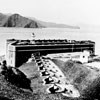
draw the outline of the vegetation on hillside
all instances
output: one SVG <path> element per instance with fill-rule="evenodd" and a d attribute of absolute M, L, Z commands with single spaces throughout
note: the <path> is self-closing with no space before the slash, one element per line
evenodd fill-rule
<path fill-rule="evenodd" d="M 72 84 L 78 89 L 81 94 L 81 97 L 84 98 L 88 99 L 89 100 L 94 100 L 95 98 L 98 99 L 100 98 L 100 70 L 99 70 L 96 68 L 91 68 L 90 66 L 86 66 L 82 64 L 74 62 L 75 61 L 70 60 L 66 62 L 64 62 L 60 60 L 53 59 L 53 60 L 59 67 L 63 72 L 65 74 L 66 78 L 66 80 L 70 82 Z"/>
<path fill-rule="evenodd" d="M 34 61 L 30 63 L 26 63 L 24 64 L 20 67 L 19 68 L 31 81 L 31 85 L 33 92 L 30 91 L 26 89 L 20 88 L 12 84 L 6 80 L 5 80 L 3 75 L 0 74 L 0 100 L 95 100 L 96 97 L 96 100 L 100 100 L 98 99 L 100 96 L 99 94 L 100 90 L 100 72 L 95 69 L 91 69 L 89 66 L 85 66 L 83 65 L 72 61 L 64 62 L 60 60 L 53 59 L 54 63 L 58 65 L 61 70 L 62 70 L 65 75 L 67 80 L 69 80 L 71 84 L 72 84 L 78 89 L 81 94 L 82 95 L 78 98 L 69 98 L 65 96 L 64 97 L 61 93 L 49 94 L 46 91 L 46 90 L 48 86 L 49 85 L 45 85 L 44 87 L 42 79 L 39 74 L 39 71 L 37 70 L 37 66 Z"/>

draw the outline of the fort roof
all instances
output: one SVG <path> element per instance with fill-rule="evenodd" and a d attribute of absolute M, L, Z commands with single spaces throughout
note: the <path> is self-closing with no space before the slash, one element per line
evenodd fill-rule
<path fill-rule="evenodd" d="M 8 39 L 7 42 L 10 41 L 8 42 L 12 43 L 13 46 L 18 46 L 25 45 L 23 46 L 28 45 L 51 45 L 55 44 L 59 45 L 57 44 L 61 45 L 60 44 L 62 45 L 65 44 L 63 45 L 68 44 L 66 45 L 71 44 L 86 44 L 84 45 L 89 44 L 94 44 L 95 42 L 88 40 L 84 41 L 86 40 L 80 41 L 73 40 L 61 39 L 55 39 L 49 40 L 51 39 L 45 40 L 46 39 L 39 40 L 41 39 L 33 40 L 20 40 L 12 39 Z"/>

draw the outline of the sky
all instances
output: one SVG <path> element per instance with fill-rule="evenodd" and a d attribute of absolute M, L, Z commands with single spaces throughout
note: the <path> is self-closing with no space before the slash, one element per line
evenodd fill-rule
<path fill-rule="evenodd" d="M 73 25 L 82 24 L 99 25 L 100 25 L 100 0 L 0 0 L 0 12 L 3 13 L 9 13 L 13 14 L 16 13 L 21 14 L 23 16 L 34 17 L 39 20 L 50 22 L 62 23 L 67 24 Z"/>

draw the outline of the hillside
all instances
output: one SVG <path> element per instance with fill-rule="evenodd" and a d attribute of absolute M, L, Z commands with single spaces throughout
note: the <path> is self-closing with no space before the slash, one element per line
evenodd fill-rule
<path fill-rule="evenodd" d="M 81 28 L 77 26 L 73 26 L 62 24 L 58 24 L 50 22 L 46 22 L 38 20 L 34 18 L 25 17 L 18 14 L 4 14 L 0 13 L 0 27 L 16 27 L 31 28 L 68 28 L 75 29 L 79 29 Z"/>
<path fill-rule="evenodd" d="M 30 28 L 38 28 L 45 27 L 35 21 L 28 18 L 22 16 L 18 14 L 14 14 L 9 16 L 9 15 L 0 14 L 0 26 L 3 27 L 17 27 Z"/>
<path fill-rule="evenodd" d="M 100 100 L 97 98 L 100 98 L 99 96 L 100 96 L 99 92 L 100 94 L 100 70 L 95 67 L 95 68 L 90 67 L 92 66 L 85 66 L 87 65 L 77 63 L 71 60 L 64 62 L 60 60 L 56 59 L 53 59 L 53 60 L 59 67 L 62 71 L 66 77 L 66 79 L 78 89 L 81 95 L 80 97 L 85 98 L 82 100 Z"/>
<path fill-rule="evenodd" d="M 72 98 L 69 98 L 61 95 L 61 93 L 52 94 L 48 94 L 46 91 L 46 88 L 49 86 L 43 86 L 43 83 L 41 77 L 39 76 L 39 72 L 37 71 L 37 67 L 34 62 L 29 64 L 23 64 L 25 65 L 21 66 L 20 70 L 22 69 L 23 72 L 27 72 L 25 74 L 29 72 L 30 75 L 32 75 L 31 80 L 31 86 L 33 90 L 33 92 L 30 91 L 25 89 L 19 88 L 14 85 L 10 84 L 9 82 L 4 79 L 3 75 L 0 74 L 0 100 L 82 100 L 84 99 L 80 99 L 74 98 L 76 99 Z"/>
<path fill-rule="evenodd" d="M 21 66 L 19 68 L 31 81 L 31 85 L 33 92 L 30 91 L 22 88 L 19 88 L 14 85 L 13 85 L 4 79 L 4 76 L 0 74 L 0 100 L 99 100 L 100 96 L 100 70 L 95 69 L 91 69 L 91 67 L 90 66 L 86 66 L 82 64 L 77 63 L 69 60 L 70 61 L 65 62 L 56 59 L 52 59 L 55 64 L 59 66 L 59 67 L 63 72 L 68 80 L 78 89 L 81 95 L 79 98 L 75 98 L 64 96 L 60 93 L 47 93 L 46 90 L 47 89 L 49 85 L 43 85 L 42 77 L 40 77 L 40 76 L 37 65 L 36 64 L 34 61 L 29 63 L 25 63 Z"/>
<path fill-rule="evenodd" d="M 80 29 L 80 27 L 78 26 L 74 26 L 63 24 L 51 22 L 46 22 L 38 20 L 34 18 L 29 18 L 32 19 L 38 22 L 39 23 L 41 23 L 41 25 L 52 28 L 67 28 L 76 29 Z"/>

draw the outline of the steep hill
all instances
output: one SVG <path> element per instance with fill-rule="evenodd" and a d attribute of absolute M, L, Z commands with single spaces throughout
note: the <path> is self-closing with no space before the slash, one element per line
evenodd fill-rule
<path fill-rule="evenodd" d="M 31 28 L 69 28 L 73 29 L 77 29 L 81 28 L 77 26 L 73 26 L 62 24 L 58 24 L 50 22 L 46 22 L 38 20 L 34 18 L 25 17 L 18 14 L 4 14 L 0 13 L 0 27 L 16 27 Z"/>
<path fill-rule="evenodd" d="M 45 27 L 35 21 L 22 16 L 18 14 L 14 14 L 9 16 L 1 14 L 0 19 L 0 26 L 3 27 L 18 27 L 31 28 L 36 28 Z"/>

